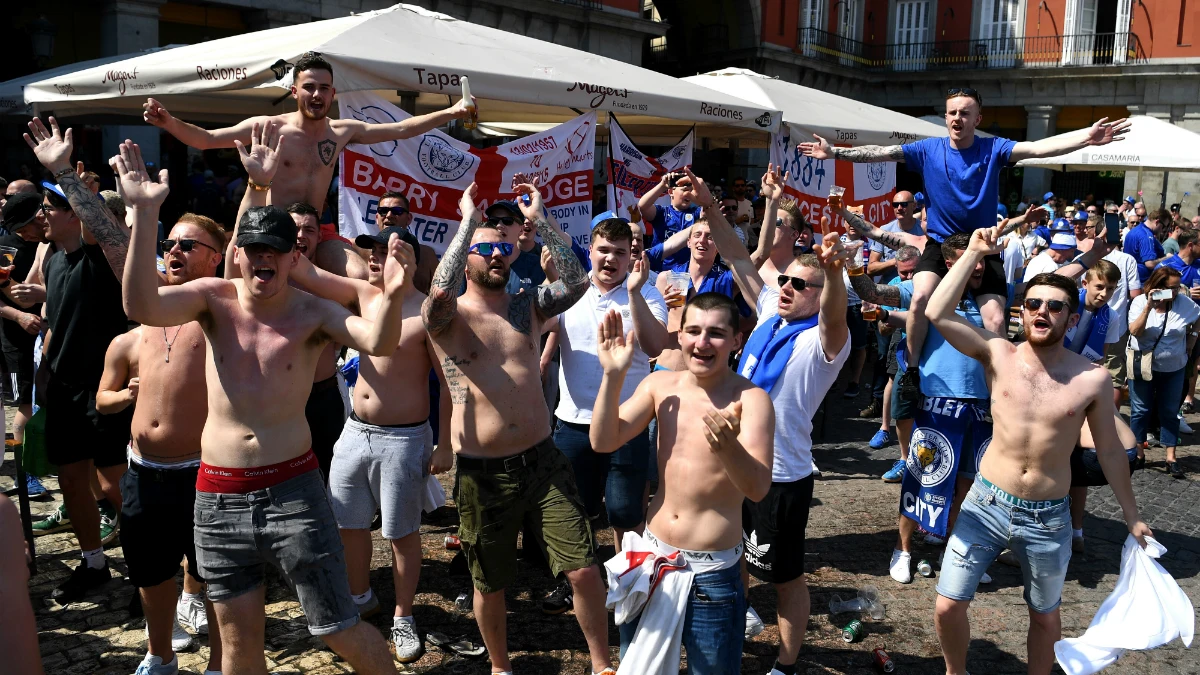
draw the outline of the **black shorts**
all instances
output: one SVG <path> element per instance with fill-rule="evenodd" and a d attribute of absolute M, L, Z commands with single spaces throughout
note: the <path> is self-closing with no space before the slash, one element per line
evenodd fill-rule
<path fill-rule="evenodd" d="M 1008 290 L 1007 281 L 1004 271 L 1002 257 L 997 254 L 985 257 L 983 278 L 980 288 L 975 292 L 976 296 L 992 294 L 1007 297 Z M 930 239 L 918 261 L 915 273 L 928 272 L 933 272 L 942 278 L 948 271 L 941 249 L 941 244 Z"/>
<path fill-rule="evenodd" d="M 868 328 L 867 322 L 862 318 L 861 305 L 849 305 L 847 308 L 847 322 L 851 345 L 851 350 L 858 350 L 867 348 Z"/>
<path fill-rule="evenodd" d="M 1084 448 L 1077 445 L 1070 458 L 1072 474 L 1071 487 L 1087 487 L 1108 485 L 1109 481 L 1104 475 L 1094 448 Z M 1135 470 L 1136 460 L 1136 452 L 1134 448 L 1126 451 L 1127 456 L 1131 455 L 1129 461 L 1130 474 Z"/>
<path fill-rule="evenodd" d="M 744 499 L 742 513 L 746 563 L 750 574 L 763 581 L 771 583 L 786 583 L 804 575 L 805 534 L 814 487 L 814 477 L 811 475 L 795 482 L 773 482 L 766 496 L 759 502 Z"/>
<path fill-rule="evenodd" d="M 138 588 L 152 587 L 174 578 L 180 567 L 180 560 L 186 557 L 190 576 L 203 583 L 195 555 L 194 534 L 194 508 L 198 467 L 162 470 L 150 468 L 131 462 L 120 483 L 123 502 L 121 512 L 121 541 L 131 583 Z"/>
<path fill-rule="evenodd" d="M 2 345 L 4 358 L 13 386 L 13 392 L 17 405 L 31 404 L 32 400 L 34 373 L 33 350 L 31 344 L 27 350 L 21 345 L 13 345 L 5 338 Z"/>
<path fill-rule="evenodd" d="M 317 457 L 323 480 L 327 485 L 333 453 L 333 448 L 341 435 L 346 419 L 344 405 L 336 375 L 314 383 L 305 408 L 305 416 L 310 428 L 312 450 Z"/>
<path fill-rule="evenodd" d="M 48 458 L 51 463 L 60 466 L 90 460 L 99 468 L 126 464 L 126 449 L 130 439 L 128 423 L 123 426 L 104 419 L 95 409 L 95 390 L 68 383 L 51 374 L 46 391 L 45 445 Z"/>

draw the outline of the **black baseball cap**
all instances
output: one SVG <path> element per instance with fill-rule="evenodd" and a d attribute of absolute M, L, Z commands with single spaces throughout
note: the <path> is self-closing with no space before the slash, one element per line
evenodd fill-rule
<path fill-rule="evenodd" d="M 419 241 L 405 226 L 389 226 L 374 234 L 362 234 L 357 236 L 354 241 L 357 248 L 370 249 L 377 245 L 387 246 L 393 233 L 398 235 L 401 241 L 408 243 L 413 249 L 415 261 L 419 262 L 421 250 Z"/>
<path fill-rule="evenodd" d="M 37 193 L 22 192 L 8 197 L 0 214 L 3 224 L 10 232 L 14 232 L 33 221 L 42 205 L 43 199 L 41 195 Z"/>
<path fill-rule="evenodd" d="M 524 219 L 524 215 L 515 201 L 509 200 L 498 200 L 491 205 L 485 210 L 485 214 L 489 214 L 496 209 L 503 209 L 508 211 L 515 217 L 522 220 Z"/>
<path fill-rule="evenodd" d="M 293 250 L 297 240 L 297 230 L 295 222 L 287 212 L 275 206 L 271 205 L 263 207 L 252 207 L 243 216 L 239 224 L 236 245 L 239 249 L 251 244 L 262 244 L 285 253 Z"/>

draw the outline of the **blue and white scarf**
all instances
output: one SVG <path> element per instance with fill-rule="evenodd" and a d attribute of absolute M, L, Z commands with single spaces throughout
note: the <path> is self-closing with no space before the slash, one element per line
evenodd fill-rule
<path fill-rule="evenodd" d="M 1087 334 L 1077 351 L 1074 347 L 1075 337 L 1078 330 L 1078 324 L 1068 329 L 1064 338 L 1064 343 L 1067 348 L 1080 354 L 1091 361 L 1096 362 L 1103 358 L 1105 351 L 1105 341 L 1111 316 L 1111 309 L 1105 304 L 1095 311 L 1087 327 Z M 1082 311 L 1085 307 L 1086 289 L 1080 289 L 1079 306 Z"/>
<path fill-rule="evenodd" d="M 796 338 L 803 332 L 817 325 L 819 314 L 783 325 L 783 318 L 777 316 L 773 322 L 762 323 L 749 337 L 738 366 L 738 373 L 749 379 L 756 385 L 769 392 L 783 372 L 792 353 L 792 347 Z"/>

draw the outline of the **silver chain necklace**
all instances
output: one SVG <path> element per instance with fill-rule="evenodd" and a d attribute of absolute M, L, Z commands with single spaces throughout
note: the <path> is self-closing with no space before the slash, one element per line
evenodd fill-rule
<path fill-rule="evenodd" d="M 176 336 L 168 341 L 167 334 L 167 328 L 163 326 L 163 338 L 166 349 L 165 362 L 169 364 L 171 351 L 174 342 L 178 337 L 182 330 L 182 325 L 177 331 Z"/>

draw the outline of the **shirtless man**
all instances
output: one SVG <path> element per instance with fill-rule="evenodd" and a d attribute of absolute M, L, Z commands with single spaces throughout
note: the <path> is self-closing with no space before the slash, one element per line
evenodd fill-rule
<path fill-rule="evenodd" d="M 1060 600 L 1072 543 L 1067 495 L 1071 486 L 1071 457 L 1085 419 L 1091 429 L 1100 465 L 1123 512 L 1129 531 L 1143 547 L 1151 531 L 1141 519 L 1131 487 L 1128 459 L 1115 429 L 1110 378 L 1107 372 L 1064 347 L 1064 334 L 1078 319 L 1078 285 L 1062 275 L 1042 274 L 1028 281 L 1021 313 L 1028 341 L 1014 345 L 1004 337 L 969 323 L 954 312 L 977 262 L 998 252 L 999 227 L 974 232 L 969 246 L 930 298 L 927 310 L 930 321 L 954 348 L 985 365 L 994 422 L 992 440 L 951 533 L 938 586 L 935 622 L 949 675 L 964 675 L 970 632 L 967 611 L 981 575 L 1004 547 L 1011 549 L 1021 564 L 1030 619 L 1028 646 L 1029 672 L 1038 675 L 1049 673 L 1054 663 L 1053 644 L 1061 637 Z"/>
<path fill-rule="evenodd" d="M 369 616 L 380 611 L 379 598 L 372 593 L 369 576 L 372 556 L 371 527 L 375 511 L 382 511 L 382 536 L 391 542 L 396 602 L 391 633 L 398 661 L 405 663 L 417 660 L 424 652 L 413 618 L 413 601 L 421 569 L 422 553 L 419 530 L 427 476 L 448 471 L 454 463 L 450 443 L 440 443 L 436 452 L 429 421 L 431 409 L 429 374 L 434 367 L 430 345 L 419 314 L 426 295 L 415 290 L 405 296 L 403 308 L 403 337 L 394 355 L 383 357 L 361 356 L 353 410 L 336 445 L 329 480 L 331 501 L 346 551 L 351 592 L 362 616 Z M 418 270 L 423 253 L 415 236 L 402 226 L 391 226 L 373 235 L 358 235 L 355 245 L 370 251 L 367 281 L 337 276 L 301 260 L 290 279 L 301 289 L 359 311 L 364 318 L 375 319 L 385 291 L 383 271 L 390 235 L 395 234 L 414 248 Z M 442 390 L 443 412 L 449 414 L 449 393 Z M 446 416 L 440 429 L 450 429 Z"/>
<path fill-rule="evenodd" d="M 663 556 L 682 550 L 694 575 L 682 636 L 690 674 L 709 675 L 740 672 L 746 605 L 741 572 L 743 500 L 762 500 L 771 486 L 772 444 L 775 416 L 768 393 L 728 368 L 729 355 L 740 347 L 739 313 L 731 297 L 710 291 L 694 296 L 685 307 L 679 339 L 684 356 L 680 371 L 656 371 L 645 377 L 625 403 L 619 403 L 624 377 L 631 364 L 634 348 L 633 331 L 622 335 L 622 320 L 611 311 L 597 329 L 598 355 L 603 372 L 589 431 L 591 443 L 596 452 L 611 453 L 644 431 L 652 419 L 658 420 L 660 486 L 649 507 L 644 539 Z M 634 640 L 640 622 L 633 621 L 620 625 L 622 655 Z"/>
<path fill-rule="evenodd" d="M 126 311 L 145 326 L 175 327 L 197 320 L 205 336 L 208 415 L 201 434 L 201 458 L 194 509 L 196 558 L 224 638 L 223 672 L 264 674 L 265 564 L 276 565 L 297 593 L 312 634 L 319 636 L 359 673 L 396 672 L 380 633 L 360 620 L 346 581 L 346 569 L 330 506 L 311 450 L 309 429 L 302 415 L 316 363 L 327 341 L 337 341 L 369 354 L 390 355 L 400 342 L 402 297 L 411 283 L 412 252 L 393 238 L 385 271 L 385 293 L 375 323 L 352 315 L 345 308 L 289 287 L 287 276 L 301 254 L 295 250 L 296 227 L 278 207 L 251 209 L 241 220 L 231 264 L 241 271 L 241 279 L 197 279 L 181 285 L 159 286 L 155 268 L 154 234 L 158 211 L 168 192 L 165 170 L 156 184 L 147 175 L 137 144 L 125 142 L 116 163 L 124 197 L 130 206 L 134 234 L 122 288 Z M 278 140 L 269 124 L 266 130 L 254 128 L 250 147 L 237 143 L 250 179 L 265 185 L 275 170 Z"/>
<path fill-rule="evenodd" d="M 122 542 L 131 581 L 138 588 L 147 620 L 149 650 L 144 663 L 152 674 L 174 672 L 175 659 L 171 643 L 177 596 L 175 578 L 181 557 L 187 560 L 186 592 L 196 598 L 180 605 L 185 620 L 198 632 L 209 632 L 210 656 L 207 670 L 221 671 L 220 637 L 210 602 L 200 602 L 203 579 L 196 562 L 193 531 L 196 485 L 201 453 L 201 438 L 207 416 L 205 377 L 206 350 L 202 326 L 195 321 L 176 327 L 143 326 L 114 340 L 114 346 L 131 335 L 136 338 L 124 372 L 107 361 L 96 408 L 107 415 L 113 407 L 135 405 L 131 427 L 130 466 L 122 481 Z M 163 243 L 167 286 L 178 286 L 193 280 L 213 277 L 222 258 L 224 232 L 218 224 L 203 215 L 184 214 Z"/>
<path fill-rule="evenodd" d="M 495 227 L 482 227 L 476 200 L 477 187 L 472 182 L 459 202 L 463 220 L 439 264 L 421 314 L 447 382 L 453 410 L 449 436 L 457 458 L 456 501 L 461 519 L 459 534 L 475 587 L 474 612 L 495 673 L 512 673 L 507 651 L 504 589 L 516 579 L 516 536 L 527 522 L 547 555 L 553 576 L 564 572 L 574 591 L 575 613 L 588 644 L 594 674 L 610 671 L 604 586 L 592 545 L 592 532 L 576 489 L 570 463 L 552 442 L 548 407 L 530 403 L 542 399 L 538 338 L 546 321 L 571 307 L 588 290 L 588 278 L 553 218 L 544 214 L 540 192 L 533 185 L 521 184 L 515 190 L 530 200 L 520 207 L 526 217 L 534 221 L 561 277 L 556 282 L 511 295 L 505 292 L 515 242 L 506 240 Z M 461 297 L 456 293 L 466 270 L 467 290 Z"/>
<path fill-rule="evenodd" d="M 380 198 L 376 213 L 376 225 L 380 231 L 390 227 L 402 227 L 406 229 L 410 227 L 412 220 L 408 199 L 401 192 L 384 192 Z M 423 295 L 428 295 L 433 275 L 438 262 L 438 257 L 435 250 L 430 246 L 421 244 L 419 248 L 418 265 L 414 275 L 413 284 L 415 289 Z"/>
<path fill-rule="evenodd" d="M 287 140 L 280 159 L 282 167 L 270 185 L 248 181 L 247 190 L 268 190 L 268 203 L 282 208 L 296 202 L 305 202 L 322 212 L 338 155 L 350 143 L 368 144 L 415 137 L 455 119 L 466 117 L 471 113 L 463 101 L 447 109 L 397 122 L 385 124 L 368 123 L 354 119 L 328 119 L 336 95 L 332 65 L 319 54 L 308 52 L 298 59 L 293 69 L 293 84 L 289 90 L 297 102 L 297 111 L 280 115 L 248 118 L 234 126 L 215 130 L 207 130 L 175 118 L 157 101 L 151 97 L 143 106 L 145 121 L 164 130 L 188 146 L 203 150 L 234 147 L 236 140 L 249 144 L 252 126 L 274 122 Z M 323 250 L 331 247 L 343 249 L 346 260 L 359 254 L 341 240 L 331 239 L 318 246 Z M 322 251 L 322 257 L 337 258 Z"/>

